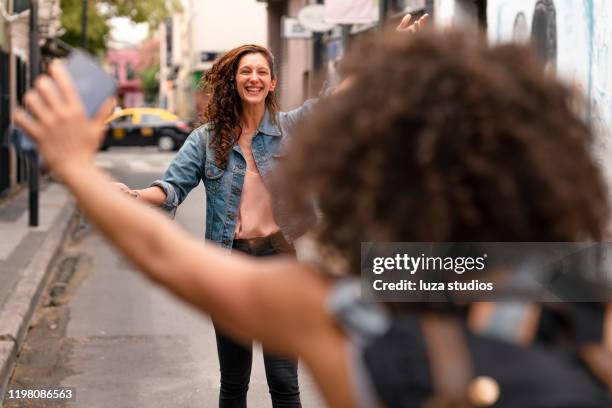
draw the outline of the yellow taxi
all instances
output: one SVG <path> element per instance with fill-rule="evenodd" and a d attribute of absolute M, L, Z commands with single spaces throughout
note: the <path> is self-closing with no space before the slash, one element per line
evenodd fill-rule
<path fill-rule="evenodd" d="M 156 145 L 162 151 L 178 150 L 182 145 L 191 131 L 190 126 L 175 115 L 163 109 L 157 108 L 127 108 L 114 113 L 105 122 L 107 126 L 106 137 L 100 149 L 104 150 L 111 146 L 141 146 Z"/>

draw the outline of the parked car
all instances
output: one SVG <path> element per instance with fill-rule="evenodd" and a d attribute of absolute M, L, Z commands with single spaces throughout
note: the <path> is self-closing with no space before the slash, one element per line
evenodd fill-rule
<path fill-rule="evenodd" d="M 111 146 L 142 146 L 157 145 L 162 151 L 178 150 L 182 145 L 191 131 L 191 127 L 186 122 L 182 121 L 175 115 L 165 110 L 157 108 L 127 108 L 119 111 L 110 116 L 106 121 L 107 126 L 106 137 L 100 149 L 105 150 Z"/>

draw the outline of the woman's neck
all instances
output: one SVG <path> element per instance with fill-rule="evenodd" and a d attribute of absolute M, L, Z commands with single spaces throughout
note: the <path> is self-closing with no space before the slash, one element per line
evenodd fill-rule
<path fill-rule="evenodd" d="M 241 124 L 243 131 L 246 130 L 252 131 L 257 129 L 265 113 L 265 103 L 255 105 L 245 104 L 242 107 L 242 111 Z"/>

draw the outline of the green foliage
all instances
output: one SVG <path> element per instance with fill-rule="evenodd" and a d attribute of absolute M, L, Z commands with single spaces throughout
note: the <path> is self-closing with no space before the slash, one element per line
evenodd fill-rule
<path fill-rule="evenodd" d="M 107 21 L 112 17 L 101 12 L 94 1 L 89 0 L 88 13 L 88 27 L 87 31 L 88 45 L 89 50 L 95 53 L 103 52 L 106 48 L 106 43 L 109 36 L 110 28 Z M 64 41 L 73 46 L 81 46 L 82 14 L 82 0 L 61 0 L 60 4 L 62 11 L 61 22 L 66 31 L 61 38 Z"/>
<path fill-rule="evenodd" d="M 148 104 L 154 103 L 156 102 L 159 90 L 159 73 L 160 67 L 157 65 L 143 70 L 139 73 L 145 97 L 145 102 Z"/>
<path fill-rule="evenodd" d="M 170 10 L 175 10 L 180 6 L 180 2 L 174 0 L 170 9 L 166 8 L 166 0 L 111 0 L 107 2 L 111 7 L 116 16 L 127 16 L 133 21 L 137 23 L 147 22 L 152 29 L 156 29 L 163 20 L 169 16 Z"/>
<path fill-rule="evenodd" d="M 148 22 L 151 31 L 156 29 L 163 20 L 169 16 L 172 11 L 180 9 L 180 3 L 176 0 L 170 1 L 171 7 L 167 7 L 167 2 L 163 0 L 88 0 L 88 28 L 87 33 L 89 50 L 95 53 L 101 53 L 105 51 L 110 31 L 109 20 L 114 17 L 127 17 L 136 23 Z M 61 39 L 74 47 L 81 45 L 82 10 L 83 0 L 60 0 L 62 12 L 61 22 L 66 31 Z"/>

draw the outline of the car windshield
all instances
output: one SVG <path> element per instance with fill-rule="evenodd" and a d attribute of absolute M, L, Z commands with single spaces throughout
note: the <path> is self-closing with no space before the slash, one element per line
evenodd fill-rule
<path fill-rule="evenodd" d="M 128 115 L 123 115 L 118 117 L 111 122 L 113 126 L 114 125 L 124 125 L 131 124 L 132 122 L 133 115 L 131 114 L 126 114 Z"/>

